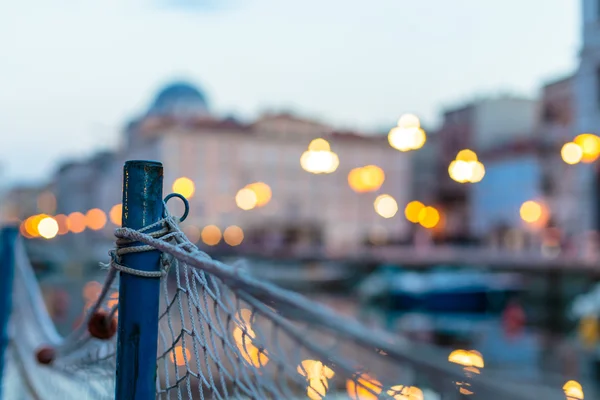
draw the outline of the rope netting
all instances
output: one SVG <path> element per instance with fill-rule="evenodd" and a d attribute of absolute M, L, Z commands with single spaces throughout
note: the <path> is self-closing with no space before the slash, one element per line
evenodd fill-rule
<path fill-rule="evenodd" d="M 440 399 L 439 394 L 457 393 L 461 386 L 488 399 L 521 399 L 530 398 L 502 383 L 471 373 L 467 379 L 462 368 L 455 368 L 447 362 L 447 354 L 429 346 L 409 342 L 401 337 L 366 327 L 300 295 L 255 278 L 241 265 L 228 265 L 212 259 L 188 240 L 173 217 L 167 216 L 158 223 L 138 231 L 126 228 L 116 229 L 117 249 L 112 252 L 105 283 L 99 297 L 89 309 L 82 325 L 66 338 L 58 336 L 44 307 L 22 244 L 17 249 L 10 355 L 15 361 L 11 373 L 24 375 L 28 389 L 34 391 L 38 399 L 55 398 L 58 392 L 63 399 L 113 399 L 116 362 L 116 326 L 118 319 L 118 272 L 138 274 L 121 264 L 121 255 L 130 252 L 157 250 L 161 252 L 162 271 L 147 279 L 161 279 L 156 391 L 158 399 L 316 399 L 327 398 L 419 400 Z"/>

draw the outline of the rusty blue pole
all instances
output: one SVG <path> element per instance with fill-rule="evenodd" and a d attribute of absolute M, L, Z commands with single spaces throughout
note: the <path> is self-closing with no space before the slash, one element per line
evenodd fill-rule
<path fill-rule="evenodd" d="M 156 394 L 156 359 L 157 353 L 160 282 L 159 278 L 148 278 L 120 272 L 119 301 L 119 317 L 117 347 L 117 363 L 115 400 L 147 400 L 154 399 Z M 122 223 L 123 227 L 139 229 L 159 221 L 163 215 L 162 187 L 163 183 L 163 168 L 161 163 L 152 161 L 127 161 L 124 166 Z M 160 252 L 156 251 L 124 254 L 121 262 L 127 267 L 142 271 L 160 271 Z M 140 243 L 132 243 L 133 247 Z"/>
<path fill-rule="evenodd" d="M 5 351 L 9 341 L 8 328 L 12 306 L 12 296 L 13 292 L 12 287 L 14 274 L 15 254 L 15 248 L 18 235 L 18 227 L 9 226 L 0 229 L 0 400 L 2 399 L 5 355 Z"/>

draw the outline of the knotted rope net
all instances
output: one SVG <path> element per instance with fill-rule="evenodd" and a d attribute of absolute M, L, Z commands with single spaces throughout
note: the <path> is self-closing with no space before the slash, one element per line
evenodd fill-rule
<path fill-rule="evenodd" d="M 467 379 L 463 370 L 447 363 L 447 354 L 429 346 L 410 343 L 401 337 L 366 327 L 300 295 L 255 278 L 241 265 L 229 265 L 212 259 L 187 239 L 172 216 L 166 215 L 162 221 L 137 231 L 126 228 L 116 229 L 117 248 L 112 251 L 106 279 L 99 297 L 90 308 L 81 326 L 65 339 L 56 333 L 44 308 L 22 245 L 17 250 L 18 256 L 10 354 L 22 368 L 8 373 L 30 377 L 34 384 L 26 383 L 39 399 L 55 399 L 57 393 L 64 399 L 113 399 L 117 335 L 113 335 L 118 319 L 118 272 L 140 274 L 121 264 L 121 256 L 127 252 L 160 250 L 162 270 L 147 279 L 161 279 L 156 391 L 158 399 L 314 399 L 329 398 L 360 399 L 433 400 L 442 394 L 457 393 L 457 384 L 486 399 L 531 399 L 505 384 L 471 373 Z"/>

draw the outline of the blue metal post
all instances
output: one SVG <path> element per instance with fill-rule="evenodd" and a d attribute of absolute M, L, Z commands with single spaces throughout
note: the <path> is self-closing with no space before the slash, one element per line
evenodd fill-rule
<path fill-rule="evenodd" d="M 156 366 L 160 285 L 159 279 L 141 277 L 121 272 L 119 292 L 119 320 L 117 345 L 116 400 L 149 400 L 155 398 Z M 123 227 L 138 229 L 156 222 L 163 217 L 162 187 L 163 183 L 163 169 L 161 163 L 150 161 L 127 161 L 124 166 L 122 223 Z M 122 263 L 128 267 L 143 271 L 160 271 L 160 251 L 150 251 L 123 255 Z"/>
<path fill-rule="evenodd" d="M 5 351 L 9 340 L 8 331 L 8 327 L 12 306 L 12 296 L 13 292 L 12 288 L 14 272 L 15 254 L 15 250 L 16 240 L 18 236 L 18 228 L 11 226 L 2 228 L 0 232 L 0 399 L 2 398 L 3 388 L 2 384 L 4 371 Z"/>

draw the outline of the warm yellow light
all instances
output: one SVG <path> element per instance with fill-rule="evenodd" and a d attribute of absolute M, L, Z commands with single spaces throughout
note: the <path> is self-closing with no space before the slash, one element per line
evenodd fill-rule
<path fill-rule="evenodd" d="M 364 167 L 351 170 L 348 176 L 348 183 L 353 190 L 360 193 L 375 191 L 379 189 L 385 180 L 385 174 L 381 168 L 375 165 L 368 165 Z"/>
<path fill-rule="evenodd" d="M 207 245 L 212 246 L 217 245 L 220 241 L 222 236 L 220 230 L 217 226 L 213 225 L 209 225 L 204 227 L 201 233 L 201 237 L 203 242 Z"/>
<path fill-rule="evenodd" d="M 44 191 L 38 196 L 37 203 L 38 210 L 43 213 L 49 214 L 53 214 L 56 210 L 56 197 L 52 192 L 48 191 Z"/>
<path fill-rule="evenodd" d="M 540 203 L 533 201 L 526 201 L 521 205 L 520 210 L 520 215 L 523 221 L 530 223 L 538 222 L 542 216 L 543 211 L 542 206 Z"/>
<path fill-rule="evenodd" d="M 418 216 L 418 220 L 421 225 L 426 228 L 430 229 L 435 227 L 439 223 L 440 219 L 440 215 L 437 209 L 430 206 L 428 206 L 421 209 Z"/>
<path fill-rule="evenodd" d="M 427 137 L 425 132 L 423 129 L 419 128 L 413 132 L 413 149 L 416 150 L 422 148 L 426 142 Z"/>
<path fill-rule="evenodd" d="M 308 382 L 307 395 L 311 400 L 320 400 L 326 395 L 328 387 L 328 379 L 332 379 L 335 374 L 334 371 L 320 362 L 315 360 L 304 360 L 297 368 L 298 373 L 306 378 Z"/>
<path fill-rule="evenodd" d="M 486 172 L 484 166 L 481 162 L 477 161 L 472 161 L 470 162 L 471 168 L 471 177 L 470 182 L 473 183 L 477 183 L 481 181 L 484 177 Z"/>
<path fill-rule="evenodd" d="M 107 219 L 106 214 L 101 209 L 95 208 L 88 211 L 85 216 L 86 224 L 87 227 L 92 230 L 98 230 L 102 229 L 106 225 Z"/>
<path fill-rule="evenodd" d="M 54 216 L 54 218 L 58 225 L 58 235 L 63 235 L 68 233 L 67 218 L 67 216 L 63 214 L 61 214 Z"/>
<path fill-rule="evenodd" d="M 577 143 L 573 142 L 569 142 L 564 145 L 561 150 L 561 157 L 565 163 L 572 165 L 576 164 L 582 161 L 583 157 L 583 151 L 581 147 Z"/>
<path fill-rule="evenodd" d="M 183 346 L 176 346 L 170 353 L 170 362 L 178 366 L 182 366 L 186 365 L 186 361 L 189 362 L 190 360 L 191 354 L 189 350 L 186 348 L 181 347 Z"/>
<path fill-rule="evenodd" d="M 421 210 L 425 207 L 424 204 L 418 201 L 410 201 L 412 202 L 408 203 L 406 207 L 404 212 L 406 217 L 408 221 L 415 223 L 419 223 L 419 214 Z"/>
<path fill-rule="evenodd" d="M 420 121 L 418 117 L 416 115 L 412 114 L 404 114 L 399 118 L 398 123 L 398 127 L 405 128 L 420 128 Z"/>
<path fill-rule="evenodd" d="M 45 214 L 38 214 L 32 216 L 28 218 L 24 221 L 24 225 L 26 233 L 31 237 L 35 238 L 40 236 L 40 233 L 38 231 L 38 226 L 41 221 L 42 220 L 47 217 L 49 216 Z"/>
<path fill-rule="evenodd" d="M 307 151 L 302 154 L 300 161 L 301 166 L 305 171 L 316 174 L 325 174 L 334 172 L 339 167 L 339 158 L 336 153 L 328 151 Z"/>
<path fill-rule="evenodd" d="M 115 204 L 111 209 L 109 213 L 110 221 L 114 224 L 118 226 L 122 226 L 122 204 Z"/>
<path fill-rule="evenodd" d="M 67 218 L 67 225 L 69 229 L 72 233 L 80 233 L 84 231 L 86 227 L 86 219 L 84 215 L 79 212 L 74 212 L 69 214 Z"/>
<path fill-rule="evenodd" d="M 397 400 L 424 400 L 424 395 L 420 388 L 413 386 L 396 385 L 391 387 L 387 392 L 387 393 L 392 399 Z"/>
<path fill-rule="evenodd" d="M 456 157 L 456 160 L 461 161 L 469 162 L 473 162 L 478 161 L 478 158 L 475 152 L 469 149 L 464 149 L 460 151 L 459 152 Z"/>
<path fill-rule="evenodd" d="M 195 192 L 195 186 L 194 182 L 190 179 L 186 177 L 180 177 L 175 180 L 172 186 L 172 191 L 180 194 L 187 199 L 192 198 Z"/>
<path fill-rule="evenodd" d="M 110 311 L 111 310 L 115 307 L 118 306 L 119 300 L 119 292 L 115 292 L 111 294 L 108 301 L 107 302 L 107 307 Z M 118 315 L 118 311 L 117 313 L 114 315 Z"/>
<path fill-rule="evenodd" d="M 182 228 L 182 230 L 190 242 L 195 243 L 199 241 L 201 237 L 201 231 L 197 226 L 193 225 L 186 225 L 186 226 Z"/>
<path fill-rule="evenodd" d="M 378 214 L 384 218 L 388 219 L 394 217 L 398 210 L 398 205 L 395 199 L 391 195 L 383 194 L 378 196 L 374 202 L 374 206 L 375 210 Z"/>
<path fill-rule="evenodd" d="M 362 374 L 355 379 L 351 379 L 347 380 L 346 385 L 347 393 L 349 397 L 353 400 L 377 400 L 379 395 L 382 390 L 382 384 L 377 379 L 373 378 L 366 374 Z"/>
<path fill-rule="evenodd" d="M 252 190 L 246 187 L 238 191 L 236 195 L 235 199 L 237 206 L 243 210 L 250 210 L 256 207 L 257 203 L 257 197 L 256 193 Z"/>
<path fill-rule="evenodd" d="M 415 129 L 408 129 L 399 127 L 395 127 L 390 130 L 388 137 L 388 141 L 390 146 L 400 151 L 404 152 L 408 151 L 412 149 L 412 136 L 411 131 Z"/>
<path fill-rule="evenodd" d="M 476 183 L 481 181 L 485 175 L 485 167 L 480 161 L 466 161 L 457 158 L 456 160 L 452 161 L 448 169 L 449 176 L 454 180 L 460 183 Z M 467 152 L 460 156 L 467 159 L 472 158 L 470 151 L 462 150 Z"/>
<path fill-rule="evenodd" d="M 579 136 L 575 137 L 574 142 L 581 147 L 583 155 L 582 156 L 582 162 L 586 163 L 590 163 L 595 161 L 600 155 L 600 138 L 593 134 L 587 133 L 577 135 Z"/>
<path fill-rule="evenodd" d="M 460 183 L 465 183 L 471 180 L 472 174 L 472 170 L 471 166 L 468 162 L 460 160 L 455 160 L 450 163 L 449 169 L 449 174 L 452 179 Z"/>
<path fill-rule="evenodd" d="M 584 398 L 584 393 L 581 384 L 580 384 L 576 381 L 570 380 L 563 386 L 563 390 L 566 396 L 567 396 L 567 400 L 583 400 Z"/>
<path fill-rule="evenodd" d="M 223 234 L 224 241 L 231 246 L 237 246 L 241 244 L 244 238 L 244 234 L 242 229 L 238 226 L 233 225 L 226 228 Z"/>
<path fill-rule="evenodd" d="M 254 192 L 256 199 L 256 207 L 261 207 L 269 203 L 272 197 L 272 192 L 270 186 L 263 182 L 256 182 L 246 186 L 246 188 Z"/>
<path fill-rule="evenodd" d="M 54 218 L 50 217 L 45 217 L 38 223 L 37 230 L 40 236 L 46 239 L 52 239 L 58 234 L 59 228 L 58 224 Z"/>
<path fill-rule="evenodd" d="M 391 129 L 388 135 L 388 141 L 391 147 L 403 152 L 422 148 L 426 141 L 426 135 L 423 129 L 416 127 L 407 128 L 401 127 L 396 127 Z"/>
<path fill-rule="evenodd" d="M 449 362 L 460 365 L 466 367 L 484 368 L 484 363 L 483 356 L 478 351 L 472 350 L 464 350 L 460 349 L 451 352 L 448 358 Z"/>
<path fill-rule="evenodd" d="M 260 368 L 266 365 L 269 360 L 267 351 L 256 346 L 255 343 L 256 335 L 253 330 L 251 324 L 252 314 L 251 310 L 243 309 L 236 315 L 240 321 L 235 321 L 238 326 L 235 327 L 233 331 L 233 337 L 240 353 L 246 362 L 256 368 Z"/>
<path fill-rule="evenodd" d="M 26 228 L 27 219 L 21 223 L 19 227 L 19 231 L 22 236 L 28 239 L 34 238 L 28 232 Z"/>
<path fill-rule="evenodd" d="M 308 147 L 308 150 L 311 151 L 317 152 L 318 151 L 329 152 L 331 149 L 329 142 L 324 139 L 320 138 L 318 138 L 311 141 Z"/>

